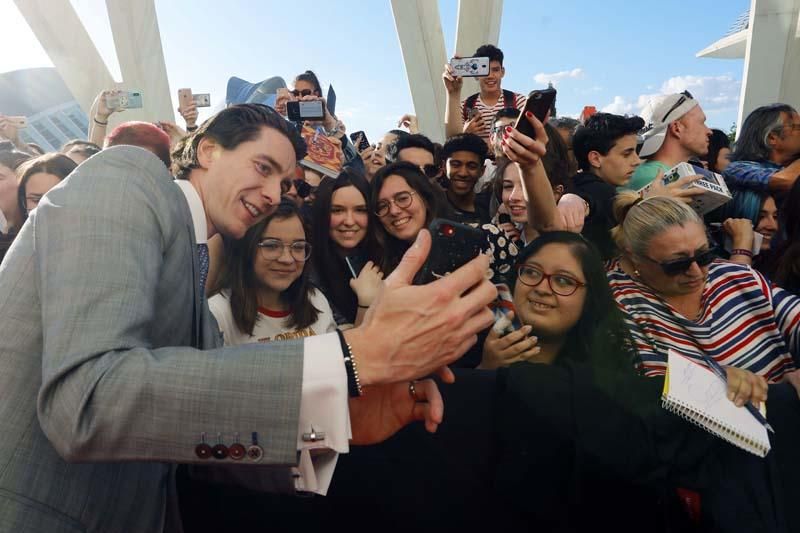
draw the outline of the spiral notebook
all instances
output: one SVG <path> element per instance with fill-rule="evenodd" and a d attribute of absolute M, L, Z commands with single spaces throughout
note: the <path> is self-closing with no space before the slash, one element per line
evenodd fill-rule
<path fill-rule="evenodd" d="M 766 427 L 760 422 L 745 408 L 736 406 L 726 395 L 727 387 L 725 382 L 707 368 L 671 350 L 668 356 L 668 367 L 662 397 L 662 406 L 715 435 L 749 452 L 764 458 L 771 448 Z"/>

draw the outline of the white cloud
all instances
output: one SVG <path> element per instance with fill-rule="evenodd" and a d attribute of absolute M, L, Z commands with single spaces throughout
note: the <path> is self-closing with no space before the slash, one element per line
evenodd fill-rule
<path fill-rule="evenodd" d="M 555 87 L 560 82 L 567 79 L 582 79 L 585 75 L 583 68 L 573 68 L 575 69 L 551 73 L 537 73 L 534 77 L 534 81 L 540 84 L 544 85 L 552 82 Z"/>
<path fill-rule="evenodd" d="M 640 94 L 635 101 L 630 101 L 621 96 L 615 96 L 612 102 L 602 107 L 602 111 L 617 114 L 640 114 L 651 99 L 657 96 L 681 92 L 687 90 L 697 99 L 700 104 L 707 113 L 714 113 L 735 109 L 738 105 L 741 81 L 734 79 L 731 75 L 703 76 L 686 75 L 672 77 L 662 83 L 659 92 L 648 94 Z"/>

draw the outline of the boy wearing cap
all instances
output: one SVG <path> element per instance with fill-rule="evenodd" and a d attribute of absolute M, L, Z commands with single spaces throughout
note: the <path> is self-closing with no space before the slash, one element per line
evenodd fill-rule
<path fill-rule="evenodd" d="M 711 130 L 705 125 L 706 117 L 699 104 L 687 90 L 682 93 L 669 95 L 650 101 L 643 114 L 647 123 L 644 134 L 644 142 L 638 156 L 648 160 L 637 169 L 626 188 L 634 190 L 639 190 L 648 185 L 654 180 L 660 171 L 665 172 L 677 164 L 707 155 Z"/>

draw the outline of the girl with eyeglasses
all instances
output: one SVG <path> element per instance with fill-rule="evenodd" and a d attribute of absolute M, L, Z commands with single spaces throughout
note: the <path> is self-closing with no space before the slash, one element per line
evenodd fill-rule
<path fill-rule="evenodd" d="M 377 173 L 372 182 L 371 209 L 381 223 L 377 233 L 378 241 L 384 252 L 380 269 L 387 275 L 395 268 L 404 252 L 414 241 L 421 230 L 428 227 L 434 218 L 452 218 L 446 199 L 431 183 L 417 166 L 406 163 L 394 163 L 383 168 Z M 502 131 L 501 147 L 506 157 L 511 160 L 518 169 L 530 198 L 530 222 L 541 231 L 551 231 L 561 229 L 561 223 L 542 159 L 546 152 L 547 135 L 543 124 L 534 117 L 532 113 L 528 112 L 525 117 L 537 133 L 535 140 L 510 127 Z M 483 251 L 489 255 L 493 283 L 504 283 L 514 264 L 519 249 L 497 225 L 484 223 L 481 228 L 486 236 L 487 244 Z"/>
<path fill-rule="evenodd" d="M 759 273 L 746 266 L 717 259 L 710 247 L 702 219 L 685 203 L 666 197 L 652 197 L 642 200 L 634 193 L 622 193 L 616 200 L 615 215 L 621 223 L 614 231 L 614 237 L 623 253 L 622 259 L 609 263 L 608 276 L 617 303 L 624 312 L 640 355 L 642 372 L 648 376 L 664 375 L 667 364 L 667 351 L 671 349 L 704 365 L 704 358 L 710 357 L 726 367 L 729 382 L 742 384 L 735 399 L 738 406 L 749 400 L 760 402 L 766 399 L 767 385 L 787 380 L 797 384 L 800 355 L 800 299 L 784 290 L 773 286 Z"/>
<path fill-rule="evenodd" d="M 309 280 L 311 248 L 307 232 L 297 206 L 285 198 L 273 214 L 249 229 L 241 240 L 225 242 L 226 262 L 219 293 L 209 299 L 209 306 L 218 323 L 226 345 L 264 342 L 305 337 L 334 331 L 336 326 L 330 306 L 324 295 L 312 287 Z"/>
<path fill-rule="evenodd" d="M 383 278 L 382 271 L 369 259 L 379 256 L 373 228 L 374 220 L 368 210 L 368 201 L 370 194 L 370 185 L 362 174 L 352 169 L 344 169 L 336 179 L 325 178 L 318 188 L 312 214 L 313 240 L 316 244 L 313 260 L 315 281 L 330 302 L 337 322 L 340 326 L 359 325 L 376 294 Z"/>

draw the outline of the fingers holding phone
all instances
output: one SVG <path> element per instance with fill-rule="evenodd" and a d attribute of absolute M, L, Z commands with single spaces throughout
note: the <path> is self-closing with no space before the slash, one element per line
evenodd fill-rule
<path fill-rule="evenodd" d="M 351 288 L 357 297 L 359 307 L 369 307 L 372 303 L 377 295 L 382 285 L 384 275 L 378 266 L 371 261 L 368 261 L 361 270 L 356 278 L 350 280 L 350 284 Z"/>
<path fill-rule="evenodd" d="M 452 66 L 448 63 L 446 63 L 442 77 L 445 88 L 449 95 L 459 95 L 463 85 L 463 78 L 457 75 Z"/>
<path fill-rule="evenodd" d="M 545 154 L 548 137 L 542 123 L 530 110 L 521 115 L 516 127 L 506 126 L 502 133 L 503 137 L 501 144 L 503 152 L 509 159 L 519 164 L 523 169 L 537 165 Z M 526 120 L 534 134 L 534 138 L 519 130 L 519 125 L 522 120 Z"/>
<path fill-rule="evenodd" d="M 463 133 L 469 133 L 473 134 L 478 135 L 484 130 L 484 123 L 481 114 L 476 110 L 472 110 L 475 111 L 464 125 Z"/>
<path fill-rule="evenodd" d="M 530 335 L 532 329 L 530 325 L 526 325 L 521 328 L 504 335 L 491 328 L 484 344 L 482 361 L 478 368 L 483 369 L 494 369 L 507 366 L 514 363 L 533 359 L 542 351 L 538 344 L 538 338 Z M 513 312 L 508 315 L 513 320 Z"/>

